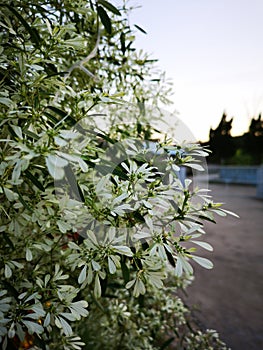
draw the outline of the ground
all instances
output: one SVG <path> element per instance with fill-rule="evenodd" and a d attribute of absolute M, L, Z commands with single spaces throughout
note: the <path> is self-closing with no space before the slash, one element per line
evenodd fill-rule
<path fill-rule="evenodd" d="M 240 215 L 239 219 L 231 217 L 223 218 L 217 216 L 217 225 L 210 223 L 206 225 L 208 234 L 205 240 L 213 245 L 214 253 L 206 252 L 201 255 L 211 258 L 214 263 L 214 269 L 207 270 L 195 265 L 195 281 L 187 290 L 188 297 L 183 298 L 187 305 L 195 306 L 195 315 L 203 327 L 218 330 L 221 339 L 233 350 L 258 350 L 263 349 L 263 304 L 262 300 L 263 292 L 263 200 L 256 199 L 256 186 L 241 186 L 225 184 L 211 184 L 210 187 L 215 201 L 226 203 L 224 207 Z"/>

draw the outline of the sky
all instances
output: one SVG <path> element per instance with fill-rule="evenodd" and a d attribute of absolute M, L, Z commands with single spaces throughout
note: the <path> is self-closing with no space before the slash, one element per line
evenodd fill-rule
<path fill-rule="evenodd" d="M 174 105 L 167 110 L 178 110 L 178 116 L 189 129 L 197 140 L 204 141 L 208 140 L 210 127 L 216 128 L 224 110 L 229 118 L 234 117 L 232 135 L 240 135 L 247 131 L 251 118 L 263 111 L 263 0 L 130 0 L 128 4 L 137 7 L 130 15 L 129 19 L 131 25 L 136 24 L 142 27 L 148 35 L 138 32 L 136 36 L 135 47 L 143 50 L 159 60 L 158 65 L 172 81 L 174 94 L 172 98 Z"/>

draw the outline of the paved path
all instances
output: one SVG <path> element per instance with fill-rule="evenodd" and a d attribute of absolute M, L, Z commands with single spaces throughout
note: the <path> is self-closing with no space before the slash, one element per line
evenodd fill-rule
<path fill-rule="evenodd" d="M 235 212 L 239 215 L 240 219 L 228 216 L 227 218 L 217 217 L 217 224 L 206 224 L 207 232 L 206 241 L 212 244 L 214 248 L 213 254 L 202 250 L 202 255 L 211 258 L 215 266 L 213 270 L 207 270 L 195 265 L 195 281 L 187 290 L 188 298 L 183 298 L 187 304 L 196 306 L 195 314 L 205 328 L 216 329 L 222 338 L 232 350 L 263 350 L 263 201 L 256 198 L 256 188 L 251 186 L 242 186 L 219 184 L 211 184 L 210 188 L 215 202 L 225 202 L 225 208 Z"/>

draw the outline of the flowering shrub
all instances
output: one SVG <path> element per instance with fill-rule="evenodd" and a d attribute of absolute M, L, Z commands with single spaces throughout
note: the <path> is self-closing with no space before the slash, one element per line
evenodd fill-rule
<path fill-rule="evenodd" d="M 1 4 L 1 60 L 0 64 L 1 86 L 0 103 L 1 207 L 0 246 L 1 253 L 0 312 L 0 341 L 2 348 L 63 349 L 152 349 L 163 348 L 173 342 L 180 342 L 189 349 L 197 344 L 206 349 L 213 343 L 223 346 L 214 333 L 201 333 L 187 328 L 187 310 L 179 298 L 171 293 L 193 273 L 191 260 L 207 268 L 212 268 L 212 262 L 195 254 L 196 245 L 212 251 L 212 246 L 202 241 L 204 220 L 214 221 L 213 213 L 224 215 L 228 212 L 215 203 L 205 190 L 196 187 L 190 178 L 183 179 L 180 172 L 183 166 L 201 172 L 207 151 L 196 144 L 179 144 L 166 137 L 152 143 L 154 128 L 151 123 L 155 110 L 160 118 L 158 100 L 168 103 L 166 98 L 169 88 L 161 74 L 158 79 L 152 79 L 152 62 L 144 55 L 138 56 L 132 47 L 134 36 L 125 18 L 126 8 L 118 9 L 107 1 L 28 1 L 16 0 L 11 3 L 3 0 Z M 151 108 L 147 110 L 145 101 L 150 102 Z M 106 124 L 102 129 L 99 118 Z M 165 337 L 173 332 L 171 340 Z"/>

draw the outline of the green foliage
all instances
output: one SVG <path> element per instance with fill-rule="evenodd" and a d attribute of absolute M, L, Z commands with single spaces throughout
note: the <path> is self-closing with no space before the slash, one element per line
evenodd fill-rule
<path fill-rule="evenodd" d="M 225 211 L 208 196 L 205 191 L 195 187 L 188 178 L 182 182 L 178 175 L 182 165 L 196 171 L 203 171 L 200 159 L 208 153 L 196 144 L 179 146 L 167 138 L 155 144 L 156 150 L 152 150 L 149 140 L 154 130 L 148 122 L 160 118 L 159 103 L 168 103 L 169 85 L 165 83 L 163 74 L 156 75 L 152 60 L 145 54 L 136 52 L 133 47 L 134 34 L 124 16 L 125 12 L 106 1 L 11 1 L 3 0 L 1 4 L 0 121 L 1 126 L 0 145 L 0 196 L 1 202 L 0 251 L 1 286 L 0 297 L 0 342 L 2 347 L 25 348 L 30 343 L 36 349 L 45 349 L 118 348 L 147 349 L 164 348 L 165 335 L 172 331 L 181 343 L 202 344 L 209 336 L 197 333 L 180 333 L 178 328 L 185 325 L 186 309 L 179 298 L 173 296 L 172 291 L 193 271 L 191 260 L 207 268 L 213 267 L 211 262 L 194 254 L 196 245 L 211 250 L 211 246 L 200 239 L 204 233 L 203 224 L 205 220 L 214 221 L 213 214 L 227 215 Z M 100 118 L 105 125 L 100 126 Z M 151 107 L 147 110 L 146 101 Z"/>
<path fill-rule="evenodd" d="M 133 297 L 125 290 L 112 291 L 113 295 L 100 299 L 100 307 L 93 306 L 90 310 L 90 314 L 81 326 L 80 331 L 82 338 L 86 344 L 85 349 L 146 349 L 150 350 L 165 349 L 227 349 L 224 343 L 220 341 L 216 332 L 211 330 L 207 330 L 203 332 L 197 329 L 194 321 L 191 317 L 190 313 L 181 300 L 176 294 L 176 281 L 174 277 L 167 282 L 166 287 L 158 290 L 153 289 L 149 289 L 146 294 L 138 299 Z M 181 278 L 181 282 L 185 285 L 190 282 Z M 100 329 L 100 336 L 98 341 L 97 329 Z"/>

